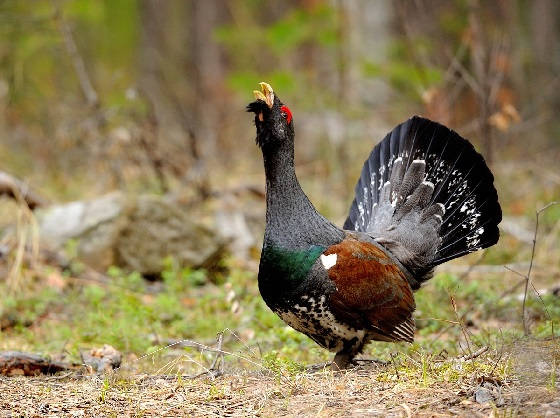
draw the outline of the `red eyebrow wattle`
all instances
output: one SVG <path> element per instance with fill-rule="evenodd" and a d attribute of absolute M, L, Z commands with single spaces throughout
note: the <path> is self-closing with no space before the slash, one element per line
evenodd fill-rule
<path fill-rule="evenodd" d="M 281 111 L 286 113 L 286 119 L 288 124 L 291 123 L 292 118 L 292 114 L 290 110 L 287 106 L 283 105 L 281 108 Z"/>

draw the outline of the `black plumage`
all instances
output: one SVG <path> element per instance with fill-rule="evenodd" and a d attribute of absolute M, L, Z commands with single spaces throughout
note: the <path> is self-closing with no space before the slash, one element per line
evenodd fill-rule
<path fill-rule="evenodd" d="M 372 232 L 375 222 L 375 210 L 380 204 L 382 187 L 390 180 L 397 159 L 401 157 L 404 168 L 409 168 L 414 160 L 425 161 L 425 174 L 423 181 L 433 184 L 434 188 L 429 204 L 441 203 L 445 208 L 438 234 L 441 241 L 432 260 L 420 270 L 428 271 L 446 261 L 495 244 L 499 238 L 498 225 L 502 217 L 497 192 L 493 184 L 494 178 L 483 158 L 470 143 L 455 132 L 440 124 L 421 117 L 416 116 L 394 128 L 373 150 L 363 166 L 360 178 L 355 188 L 355 196 L 343 229 L 367 232 Z M 423 271 L 415 271 L 420 277 Z M 413 235 L 414 229 L 406 232 Z"/>
<path fill-rule="evenodd" d="M 319 214 L 300 187 L 294 168 L 294 125 L 291 112 L 274 93 L 268 84 L 261 83 L 262 91 L 255 91 L 256 101 L 248 105 L 247 110 L 254 113 L 258 144 L 262 151 L 266 178 L 266 225 L 258 277 L 259 289 L 266 304 L 289 325 L 307 335 L 320 345 L 336 353 L 334 364 L 336 368 L 347 367 L 369 341 L 413 341 L 415 328 L 413 314 L 415 307 L 413 291 L 433 275 L 433 267 L 445 261 L 496 243 L 499 235 L 497 226 L 502 217 L 491 172 L 470 143 L 443 125 L 415 116 L 394 129 L 373 150 L 363 167 L 349 215 L 342 230 Z"/>

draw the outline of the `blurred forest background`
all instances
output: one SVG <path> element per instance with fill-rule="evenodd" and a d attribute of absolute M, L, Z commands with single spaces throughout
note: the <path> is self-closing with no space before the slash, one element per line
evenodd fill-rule
<path fill-rule="evenodd" d="M 250 0 L 167 1 L 149 0 L 123 0 L 21 1 L 7 0 L 0 2 L 0 166 L 24 179 L 54 201 L 96 196 L 113 189 L 161 192 L 188 189 L 200 197 L 240 184 L 263 184 L 259 150 L 251 144 L 254 129 L 243 109 L 258 81 L 267 80 L 294 112 L 298 135 L 297 152 L 301 178 L 337 191 L 335 216 L 341 220 L 351 196 L 353 183 L 367 152 L 393 125 L 417 113 L 447 124 L 476 143 L 489 161 L 500 164 L 516 158 L 524 166 L 534 162 L 558 182 L 558 166 L 537 164 L 540 156 L 558 155 L 560 124 L 556 117 L 560 104 L 560 5 L 553 0 L 483 2 L 474 0 L 360 1 L 305 0 L 277 2 Z"/>
<path fill-rule="evenodd" d="M 17 199 L 0 199 L 0 288 L 7 296 L 0 304 L 0 348 L 25 348 L 76 354 L 79 347 L 108 342 L 122 350 L 143 353 L 168 341 L 163 338 L 211 338 L 226 326 L 239 331 L 244 341 L 267 340 L 274 346 L 292 347 L 292 355 L 307 362 L 306 355 L 323 356 L 321 350 L 301 350 L 308 340 L 286 330 L 257 297 L 256 268 L 264 223 L 264 175 L 251 116 L 244 111 L 258 82 L 267 80 L 295 115 L 297 172 L 304 189 L 321 212 L 340 225 L 345 218 L 361 166 L 373 146 L 395 125 L 418 113 L 447 125 L 471 140 L 492 166 L 504 213 L 501 242 L 487 253 L 474 255 L 442 269 L 433 286 L 419 294 L 419 330 L 462 333 L 430 318 L 454 318 L 445 289 L 457 291 L 461 314 L 470 315 L 473 322 L 497 318 L 520 332 L 520 299 L 503 299 L 520 278 L 502 267 L 507 263 L 525 272 L 530 260 L 536 210 L 560 197 L 560 2 L 553 0 L 353 0 L 293 0 L 281 1 L 237 0 L 174 1 L 170 0 L 1 0 L 0 5 L 0 170 L 5 184 L 17 184 L 19 191 L 1 190 Z M 560 304 L 554 294 L 560 275 L 560 206 L 551 206 L 541 217 L 533 277 L 548 291 L 544 304 L 534 302 L 532 321 L 543 332 L 550 332 L 550 320 L 560 316 Z M 109 257 L 104 246 L 102 261 L 79 257 L 97 240 L 110 241 Z M 121 215 L 136 222 L 136 227 L 109 224 Z M 193 252 L 207 250 L 200 261 L 180 252 L 185 245 Z M 161 270 L 144 265 L 154 252 Z M 78 226 L 83 218 L 71 216 L 91 211 L 95 217 Z M 192 229 L 176 236 L 174 231 L 191 222 Z M 481 271 L 460 269 L 466 264 L 480 264 Z M 502 306 L 499 314 L 481 307 Z M 35 192 L 36 202 L 23 200 Z M 124 210 L 122 202 L 138 202 Z"/>

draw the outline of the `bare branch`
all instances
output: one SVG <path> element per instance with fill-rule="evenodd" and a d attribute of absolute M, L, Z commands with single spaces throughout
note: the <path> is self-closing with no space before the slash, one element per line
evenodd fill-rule
<path fill-rule="evenodd" d="M 471 344 L 470 339 L 463 320 L 464 316 L 459 316 L 457 305 L 455 299 L 449 290 L 448 289 L 448 293 L 452 307 L 454 311 L 456 320 L 457 321 L 464 336 L 467 345 L 467 349 L 469 353 L 470 356 L 474 355 L 471 348 Z"/>
<path fill-rule="evenodd" d="M 530 278 L 534 260 L 537 238 L 539 222 L 539 215 L 544 211 L 552 206 L 560 203 L 560 202 L 554 201 L 549 203 L 542 208 L 536 211 L 536 221 L 533 240 L 532 248 L 532 252 L 529 266 L 527 274 L 525 277 L 525 285 L 523 301 L 522 310 L 522 315 L 525 335 L 528 335 L 530 330 L 527 322 L 526 313 L 526 303 L 528 288 L 530 282 Z"/>
<path fill-rule="evenodd" d="M 71 59 L 82 91 L 89 105 L 95 108 L 99 106 L 99 98 L 97 93 L 92 84 L 91 79 L 87 70 L 83 59 L 79 52 L 70 27 L 64 18 L 58 1 L 55 1 L 56 13 L 56 19 L 58 22 L 60 32 L 64 40 L 67 51 Z"/>
<path fill-rule="evenodd" d="M 489 350 L 488 346 L 484 346 L 479 349 L 471 354 L 459 357 L 459 360 L 464 361 L 470 360 L 475 358 L 478 357 L 484 353 Z"/>
<path fill-rule="evenodd" d="M 19 375 L 34 376 L 41 374 L 53 374 L 61 371 L 74 370 L 79 369 L 79 366 L 67 363 L 52 361 L 49 359 L 35 354 L 16 351 L 4 351 L 0 353 L 0 375 L 11 376 Z"/>
<path fill-rule="evenodd" d="M 35 192 L 31 190 L 27 184 L 7 173 L 0 171 L 0 196 L 5 195 L 11 198 L 18 200 L 20 199 L 26 203 L 29 209 L 33 210 L 38 207 L 44 206 L 48 204 L 47 200 Z"/>
<path fill-rule="evenodd" d="M 450 57 L 451 61 L 450 66 L 460 74 L 464 81 L 468 84 L 471 89 L 478 97 L 484 97 L 484 92 L 479 83 L 471 74 L 459 60 L 455 57 Z"/>
<path fill-rule="evenodd" d="M 525 279 L 526 279 L 526 275 L 523 274 L 513 269 L 508 266 L 503 266 L 505 269 Z"/>

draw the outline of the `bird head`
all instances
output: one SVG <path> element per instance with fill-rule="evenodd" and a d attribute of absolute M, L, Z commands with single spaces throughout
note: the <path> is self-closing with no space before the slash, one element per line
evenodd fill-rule
<path fill-rule="evenodd" d="M 255 123 L 257 130 L 257 135 L 256 142 L 262 148 L 281 144 L 288 141 L 293 141 L 294 133 L 292 114 L 289 108 L 281 102 L 279 98 L 275 95 L 271 86 L 267 83 L 261 81 L 260 85 L 261 89 L 253 91 L 256 100 L 247 106 L 247 111 L 255 114 Z"/>

